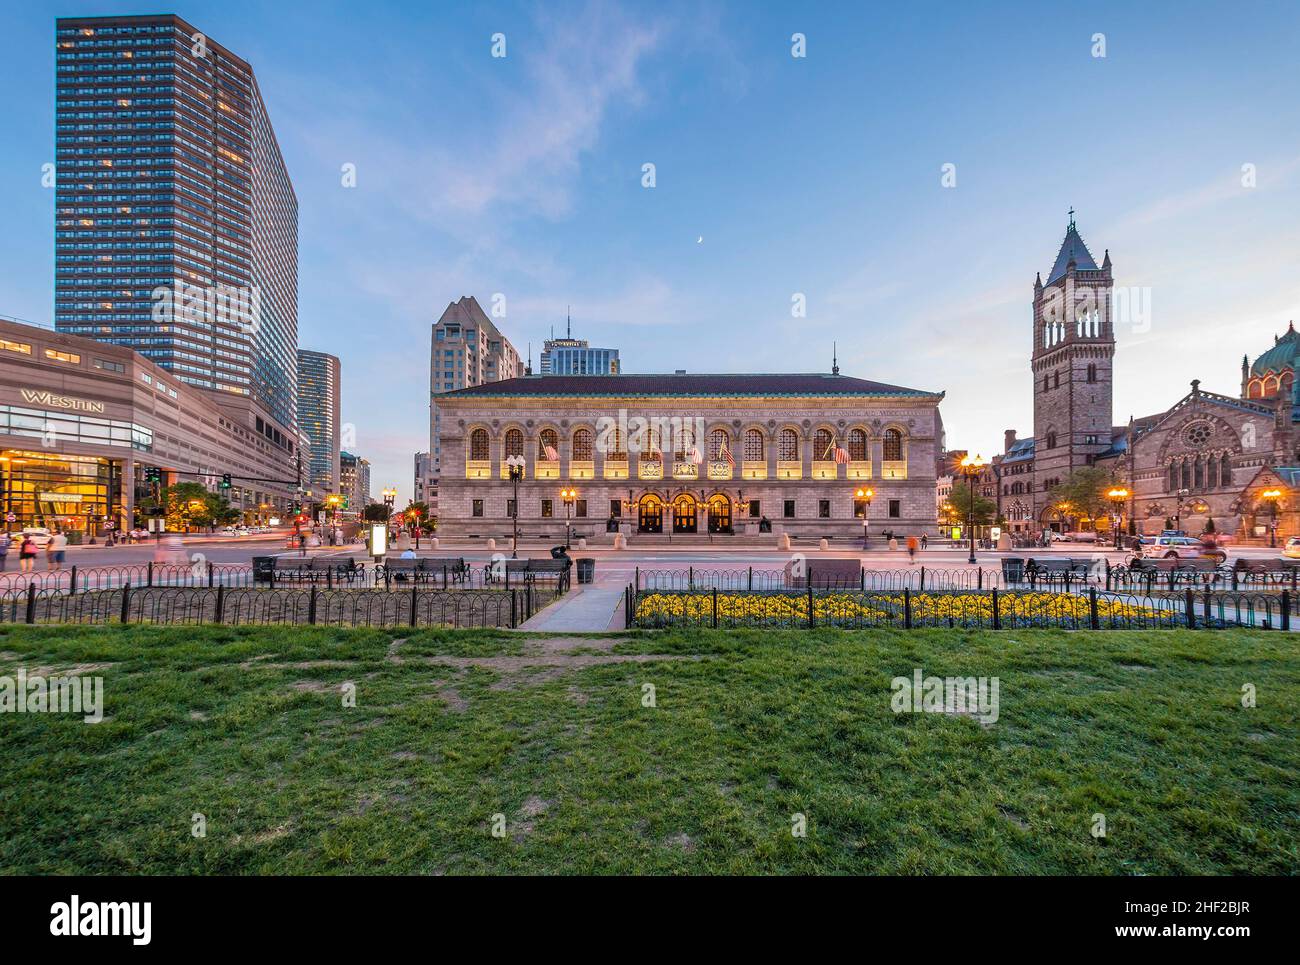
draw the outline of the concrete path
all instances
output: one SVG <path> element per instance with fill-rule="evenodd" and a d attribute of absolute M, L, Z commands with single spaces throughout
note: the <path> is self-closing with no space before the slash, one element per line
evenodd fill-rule
<path fill-rule="evenodd" d="M 625 629 L 625 615 L 623 607 L 624 585 L 620 583 L 576 585 L 571 591 L 523 623 L 519 628 L 525 630 L 568 632 L 578 631 L 597 632 Z"/>

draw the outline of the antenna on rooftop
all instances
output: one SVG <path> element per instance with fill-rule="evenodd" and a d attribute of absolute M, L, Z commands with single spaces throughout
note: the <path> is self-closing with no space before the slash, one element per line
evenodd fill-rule
<path fill-rule="evenodd" d="M 571 339 L 571 323 L 570 306 L 566 306 L 566 339 Z"/>
<path fill-rule="evenodd" d="M 839 369 L 837 359 L 837 343 L 833 340 L 833 356 L 832 375 L 839 375 Z"/>

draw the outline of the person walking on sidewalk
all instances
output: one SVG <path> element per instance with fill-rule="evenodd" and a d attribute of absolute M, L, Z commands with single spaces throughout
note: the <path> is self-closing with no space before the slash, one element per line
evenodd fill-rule
<path fill-rule="evenodd" d="M 49 569 L 54 572 L 61 571 L 65 558 L 69 538 L 61 531 L 57 531 L 52 535 L 48 545 Z"/>
<path fill-rule="evenodd" d="M 909 558 L 909 565 L 914 565 L 919 546 L 918 538 L 914 535 L 907 536 L 906 545 Z"/>
<path fill-rule="evenodd" d="M 21 572 L 28 574 L 32 574 L 34 567 L 34 561 L 37 552 L 37 548 L 35 543 L 28 534 L 24 534 L 21 542 L 19 554 Z"/>

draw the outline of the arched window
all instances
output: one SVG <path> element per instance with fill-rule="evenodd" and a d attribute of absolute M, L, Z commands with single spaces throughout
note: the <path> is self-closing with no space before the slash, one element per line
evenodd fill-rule
<path fill-rule="evenodd" d="M 826 461 L 834 459 L 834 438 L 830 430 L 823 428 L 816 431 L 814 438 L 814 444 L 813 459 Z"/>
<path fill-rule="evenodd" d="M 1185 459 L 1181 461 L 1180 471 L 1181 483 L 1181 488 L 1191 489 L 1191 472 L 1188 460 Z"/>
<path fill-rule="evenodd" d="M 720 460 L 724 458 L 722 454 L 724 449 L 728 449 L 729 434 L 726 429 L 716 428 L 710 432 L 709 454 L 710 460 Z"/>
<path fill-rule="evenodd" d="M 1049 390 L 1049 377 L 1046 373 L 1043 378 L 1043 391 L 1046 392 Z"/>
<path fill-rule="evenodd" d="M 890 428 L 885 431 L 883 439 L 883 460 L 888 461 L 901 461 L 903 457 L 903 447 L 902 434 L 897 428 Z"/>
<path fill-rule="evenodd" d="M 522 457 L 524 453 L 524 439 L 522 431 L 516 428 L 512 428 L 507 431 L 504 438 L 504 455 L 507 459 L 512 456 L 518 456 Z"/>
<path fill-rule="evenodd" d="M 623 462 L 627 461 L 627 453 L 626 440 L 622 428 L 615 424 L 607 439 L 607 444 L 609 448 L 605 456 L 608 461 Z"/>
<path fill-rule="evenodd" d="M 1218 488 L 1219 462 L 1217 457 L 1211 455 L 1208 460 L 1207 465 L 1207 486 L 1210 488 Z"/>
<path fill-rule="evenodd" d="M 1178 483 L 1178 463 L 1171 461 L 1168 468 L 1168 480 L 1167 491 L 1171 493 L 1175 492 L 1179 488 Z"/>
<path fill-rule="evenodd" d="M 1224 454 L 1221 458 L 1220 473 L 1220 485 L 1225 487 L 1231 485 L 1232 475 L 1228 455 Z"/>
<path fill-rule="evenodd" d="M 547 428 L 542 430 L 539 436 L 539 440 L 537 459 L 541 461 L 553 461 L 558 460 L 558 436 L 554 429 Z"/>
<path fill-rule="evenodd" d="M 1204 489 L 1204 464 L 1201 457 L 1197 456 L 1194 461 L 1193 468 L 1193 487 L 1198 490 Z"/>
<path fill-rule="evenodd" d="M 487 430 L 482 428 L 477 428 L 471 431 L 470 440 L 470 460 L 475 461 L 488 461 L 490 457 L 490 451 L 489 436 Z"/>
<path fill-rule="evenodd" d="M 591 461 L 593 457 L 593 438 L 591 430 L 584 428 L 578 428 L 573 435 L 571 459 L 575 461 Z"/>
<path fill-rule="evenodd" d="M 867 434 L 862 428 L 854 428 L 849 431 L 847 448 L 851 460 L 860 461 L 867 461 Z"/>
<path fill-rule="evenodd" d="M 1056 448 L 1057 442 L 1057 434 L 1053 431 L 1049 431 L 1046 436 L 1046 448 L 1051 449 Z"/>
<path fill-rule="evenodd" d="M 662 458 L 661 445 L 661 437 L 658 429 L 651 426 L 645 429 L 642 434 L 641 458 L 647 460 L 658 460 Z"/>
<path fill-rule="evenodd" d="M 1060 374 L 1059 370 L 1053 373 L 1053 388 L 1059 388 L 1060 382 Z"/>
<path fill-rule="evenodd" d="M 764 460 L 764 442 L 763 433 L 758 429 L 752 428 L 746 431 L 744 439 L 744 461 L 751 462 L 760 462 Z"/>
<path fill-rule="evenodd" d="M 693 425 L 684 424 L 675 432 L 676 440 L 674 449 L 676 461 L 684 461 L 689 459 L 692 451 L 696 445 Z"/>
<path fill-rule="evenodd" d="M 782 461 L 797 461 L 799 457 L 798 435 L 795 430 L 788 428 L 781 430 L 779 437 L 778 459 Z"/>
<path fill-rule="evenodd" d="M 1259 380 L 1251 380 L 1248 385 L 1248 398 L 1253 399 L 1262 398 L 1262 387 Z"/>

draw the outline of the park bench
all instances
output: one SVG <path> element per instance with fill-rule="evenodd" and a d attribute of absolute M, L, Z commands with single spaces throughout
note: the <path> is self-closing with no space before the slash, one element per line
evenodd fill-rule
<path fill-rule="evenodd" d="M 463 558 L 407 558 L 393 557 L 385 560 L 376 571 L 376 579 L 382 579 L 387 585 L 392 582 L 439 583 L 445 586 L 463 582 L 469 577 L 470 567 Z"/>
<path fill-rule="evenodd" d="M 1025 563 L 1024 570 L 1026 579 L 1031 586 L 1061 584 L 1068 588 L 1072 583 L 1086 583 L 1093 570 L 1094 563 L 1091 559 L 1069 558 L 1053 558 L 1039 559 L 1030 557 Z"/>
<path fill-rule="evenodd" d="M 1237 558 L 1230 569 L 1229 576 L 1235 589 L 1244 584 L 1249 584 L 1297 589 L 1297 578 L 1300 573 L 1300 560 L 1282 559 L 1249 559 Z"/>
<path fill-rule="evenodd" d="M 858 559 L 831 558 L 829 559 L 804 559 L 788 561 L 784 567 L 784 582 L 786 587 L 806 589 L 810 582 L 814 589 L 859 589 L 862 578 L 862 566 Z"/>
<path fill-rule="evenodd" d="M 539 559 L 534 558 L 497 560 L 485 564 L 484 572 L 486 581 L 490 583 L 501 580 L 508 584 L 518 581 L 527 584 L 535 582 L 539 579 L 556 581 L 562 593 L 569 588 L 572 559 L 566 557 Z"/>
<path fill-rule="evenodd" d="M 364 577 L 364 567 L 351 557 L 318 557 L 305 558 L 299 557 L 254 557 L 253 562 L 253 578 L 255 583 L 265 582 L 274 585 L 281 583 L 325 583 L 329 585 L 341 582 L 351 583 Z"/>
<path fill-rule="evenodd" d="M 1133 558 L 1126 567 L 1117 567 L 1114 576 L 1117 582 L 1128 582 L 1145 583 L 1148 588 L 1153 588 L 1163 580 L 1168 589 L 1172 590 L 1181 585 L 1202 585 L 1217 582 L 1226 575 L 1216 559 L 1210 558 L 1179 559 L 1175 558 Z"/>

